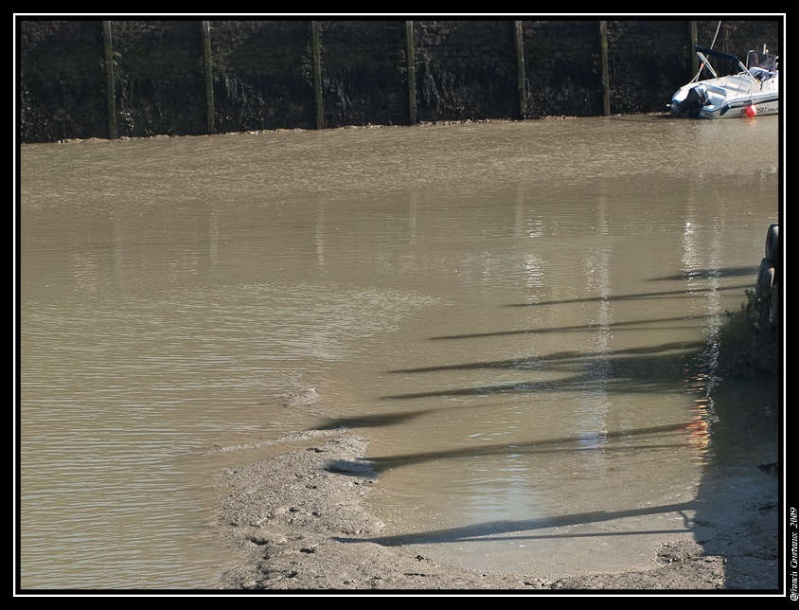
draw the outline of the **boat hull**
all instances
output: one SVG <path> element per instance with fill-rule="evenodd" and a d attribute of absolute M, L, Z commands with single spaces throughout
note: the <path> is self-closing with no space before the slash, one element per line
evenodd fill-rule
<path fill-rule="evenodd" d="M 698 108 L 682 109 L 677 101 L 672 101 L 672 112 L 673 116 L 701 119 L 724 119 L 751 118 L 757 116 L 766 116 L 780 113 L 780 104 L 779 95 L 770 95 L 749 96 L 735 99 L 730 101 L 722 100 L 716 103 L 707 104 Z"/>
<path fill-rule="evenodd" d="M 670 106 L 673 115 L 677 117 L 708 119 L 731 118 L 747 118 L 756 116 L 779 114 L 779 91 L 770 89 L 758 91 L 754 84 L 738 82 L 734 88 L 727 83 L 722 85 L 714 84 L 709 80 L 682 87 L 674 95 Z"/>
<path fill-rule="evenodd" d="M 731 106 L 727 109 L 709 109 L 700 112 L 700 118 L 710 119 L 723 118 L 751 118 L 757 116 L 763 116 L 779 114 L 779 99 L 755 103 L 748 103 L 742 106 Z"/>
<path fill-rule="evenodd" d="M 707 61 L 707 55 L 736 60 L 740 69 L 738 73 L 719 77 L 711 68 L 714 78 L 702 80 L 695 79 L 678 89 L 672 97 L 670 106 L 672 114 L 676 117 L 707 119 L 732 118 L 747 118 L 758 116 L 779 114 L 779 98 L 780 82 L 776 56 L 750 51 L 747 62 L 751 59 L 763 60 L 763 65 L 745 65 L 733 56 L 697 47 L 698 55 L 705 66 Z"/>

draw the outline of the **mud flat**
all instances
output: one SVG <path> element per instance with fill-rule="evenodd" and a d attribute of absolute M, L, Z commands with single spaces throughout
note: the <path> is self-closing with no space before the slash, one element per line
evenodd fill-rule
<path fill-rule="evenodd" d="M 703 535 L 712 536 L 712 545 L 697 542 L 663 543 L 655 563 L 624 573 L 583 575 L 547 581 L 532 574 L 487 573 L 468 570 L 432 561 L 411 544 L 388 547 L 367 540 L 380 537 L 385 525 L 364 509 L 363 498 L 379 484 L 376 474 L 364 458 L 368 443 L 348 429 L 307 431 L 288 438 L 286 452 L 220 473 L 221 500 L 218 520 L 242 559 L 239 566 L 225 574 L 222 588 L 231 590 L 336 593 L 351 591 L 391 591 L 395 593 L 434 590 L 459 593 L 493 590 L 536 593 L 597 590 L 610 591 L 657 591 L 742 590 L 775 594 L 778 588 L 778 484 L 776 474 L 754 465 L 733 488 L 737 495 L 734 510 L 720 512 L 718 524 L 704 524 Z M 707 555 L 707 546 L 724 552 Z"/>

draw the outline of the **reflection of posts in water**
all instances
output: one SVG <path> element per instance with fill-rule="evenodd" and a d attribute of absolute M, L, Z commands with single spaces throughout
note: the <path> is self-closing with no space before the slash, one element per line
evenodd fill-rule
<path fill-rule="evenodd" d="M 593 337 L 593 344 L 586 355 L 582 357 L 583 375 L 584 380 L 580 410 L 574 415 L 587 421 L 582 422 L 583 428 L 592 432 L 592 439 L 600 439 L 604 445 L 604 437 L 601 433 L 607 430 L 607 420 L 611 403 L 608 397 L 608 385 L 612 376 L 612 366 L 610 352 L 612 313 L 612 304 L 609 299 L 612 293 L 609 269 L 610 256 L 607 249 L 587 252 L 584 261 L 586 287 L 596 298 L 596 317 L 589 326 L 596 329 L 587 338 Z"/>
<path fill-rule="evenodd" d="M 408 195 L 409 203 L 409 219 L 408 223 L 409 229 L 409 241 L 413 242 L 416 238 L 417 222 L 417 203 L 418 195 L 415 190 L 411 190 Z"/>
<path fill-rule="evenodd" d="M 721 292 L 724 288 L 720 286 L 722 262 L 724 258 L 719 239 L 713 239 L 722 233 L 723 227 L 712 226 L 710 236 L 704 236 L 696 219 L 696 201 L 691 188 L 686 201 L 686 211 L 683 221 L 682 244 L 682 276 L 685 280 L 687 294 L 704 293 L 704 309 L 702 319 L 706 321 L 705 348 L 695 360 L 685 382 L 689 389 L 700 394 L 691 410 L 694 420 L 689 426 L 691 441 L 702 454 L 708 450 L 710 440 L 709 424 L 715 417 L 712 394 L 717 380 L 722 322 Z M 703 255 L 711 259 L 705 264 L 702 259 Z M 704 251 L 709 244 L 709 253 Z"/>
<path fill-rule="evenodd" d="M 217 262 L 219 245 L 219 233 L 218 218 L 215 211 L 210 211 L 209 226 L 209 269 L 212 270 Z"/>
<path fill-rule="evenodd" d="M 315 248 L 318 267 L 325 267 L 325 232 L 326 228 L 325 217 L 325 204 L 323 199 L 320 199 L 317 205 L 315 240 Z"/>
<path fill-rule="evenodd" d="M 689 434 L 689 443 L 699 454 L 703 454 L 708 451 L 710 442 L 710 427 L 705 415 L 701 410 L 696 410 L 698 411 L 694 416 L 694 420 L 684 427 Z"/>
<path fill-rule="evenodd" d="M 593 343 L 584 359 L 584 383 L 582 406 L 578 415 L 589 420 L 584 422 L 584 429 L 592 431 L 584 442 L 591 448 L 605 445 L 608 426 L 608 419 L 612 405 L 608 395 L 608 386 L 612 379 L 613 369 L 611 358 L 612 325 L 613 321 L 612 286 L 610 268 L 611 250 L 608 245 L 596 250 L 589 250 L 585 253 L 583 264 L 586 288 L 595 300 L 597 312 L 590 325 L 595 331 L 588 336 L 588 341 L 593 336 Z M 602 180 L 596 202 L 596 223 L 594 230 L 597 235 L 607 235 L 608 229 L 606 203 L 605 184 Z M 599 454 L 585 453 L 595 459 Z"/>

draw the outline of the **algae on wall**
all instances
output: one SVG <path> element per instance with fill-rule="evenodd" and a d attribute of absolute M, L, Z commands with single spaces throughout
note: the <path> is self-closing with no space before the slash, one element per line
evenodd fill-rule
<path fill-rule="evenodd" d="M 332 127 L 355 125 L 497 119 L 523 119 L 557 115 L 585 116 L 663 111 L 674 89 L 694 76 L 694 42 L 739 55 L 765 44 L 778 55 L 783 23 L 780 17 L 725 21 L 655 20 L 501 20 L 477 19 L 416 21 L 363 19 L 285 20 L 102 20 L 18 18 L 20 139 L 24 143 L 79 138 L 135 137 L 155 135 L 194 135 L 235 131 Z"/>

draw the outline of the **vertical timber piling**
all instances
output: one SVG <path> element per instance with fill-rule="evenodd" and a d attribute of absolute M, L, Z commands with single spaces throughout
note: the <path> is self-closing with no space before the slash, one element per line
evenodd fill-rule
<path fill-rule="evenodd" d="M 526 99 L 525 74 L 524 49 L 523 34 L 523 26 L 522 21 L 514 21 L 515 47 L 517 63 L 517 86 L 518 94 L 519 118 L 524 120 L 527 116 Z"/>
<path fill-rule="evenodd" d="M 115 87 L 113 45 L 110 20 L 103 20 L 103 33 L 106 85 L 106 103 L 108 134 L 108 139 L 117 139 L 117 133 L 116 120 Z"/>
<path fill-rule="evenodd" d="M 414 26 L 414 22 L 410 20 L 405 22 L 406 26 L 406 48 L 407 80 L 409 103 L 409 124 L 414 125 L 417 121 L 417 105 L 416 82 L 415 57 Z"/>
<path fill-rule="evenodd" d="M 311 22 L 311 43 L 313 67 L 314 100 L 315 104 L 316 125 L 317 129 L 324 129 L 324 114 L 321 67 L 321 52 L 320 31 L 319 22 L 315 20 Z"/>
<path fill-rule="evenodd" d="M 214 106 L 213 73 L 213 68 L 210 33 L 210 22 L 206 20 L 202 20 L 203 58 L 203 62 L 205 82 L 206 108 L 207 108 L 206 119 L 206 128 L 208 134 L 213 134 L 215 130 L 214 117 L 215 113 Z"/>
<path fill-rule="evenodd" d="M 601 67 L 603 109 L 603 115 L 607 117 L 610 113 L 610 89 L 609 66 L 609 50 L 607 30 L 607 21 L 603 20 L 599 21 L 600 43 Z"/>

